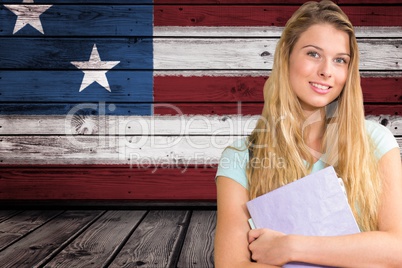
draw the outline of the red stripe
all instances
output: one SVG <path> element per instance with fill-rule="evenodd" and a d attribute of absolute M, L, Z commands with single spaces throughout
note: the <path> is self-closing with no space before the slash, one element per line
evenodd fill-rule
<path fill-rule="evenodd" d="M 211 76 L 193 77 L 171 76 L 156 76 L 154 79 L 154 102 L 235 102 L 239 101 L 246 102 L 260 102 L 264 99 L 262 89 L 267 77 L 215 77 Z M 370 78 L 361 78 L 361 80 L 365 102 L 396 103 L 402 104 L 402 79 L 398 77 L 380 78 Z"/>
<path fill-rule="evenodd" d="M 245 4 L 245 0 L 153 0 L 154 4 L 217 4 L 215 5 L 224 4 Z M 341 5 L 344 4 L 357 4 L 361 5 L 368 4 L 379 4 L 383 5 L 390 4 L 400 4 L 400 0 L 343 0 L 335 0 L 333 1 Z M 248 5 L 253 4 L 284 4 L 284 1 L 276 0 L 247 0 L 246 2 Z M 306 2 L 305 0 L 286 0 L 286 4 L 302 4 Z"/>
<path fill-rule="evenodd" d="M 149 168 L 144 169 L 125 166 L 89 166 L 67 167 L 30 167 L 2 167 L 1 178 L 0 200 L 101 200 L 216 200 L 215 180 L 216 168 L 207 167 L 177 168 L 160 168 L 156 170 Z"/>
<path fill-rule="evenodd" d="M 155 115 L 189 115 L 193 114 L 214 115 L 234 115 L 238 114 L 243 115 L 260 115 L 262 111 L 263 106 L 263 102 L 255 103 L 235 103 L 179 103 L 169 104 L 169 106 L 159 106 L 154 109 Z M 364 107 L 366 115 L 402 115 L 402 104 L 389 105 L 377 104 L 365 104 Z M 170 108 L 173 106 L 176 108 L 174 109 Z"/>
<path fill-rule="evenodd" d="M 154 26 L 284 26 L 287 21 L 299 6 L 249 5 L 238 5 L 236 6 L 228 5 L 154 5 Z M 402 26 L 401 13 L 402 15 L 402 6 L 365 6 L 360 5 L 356 6 L 345 6 L 341 8 L 348 16 L 354 26 Z"/>

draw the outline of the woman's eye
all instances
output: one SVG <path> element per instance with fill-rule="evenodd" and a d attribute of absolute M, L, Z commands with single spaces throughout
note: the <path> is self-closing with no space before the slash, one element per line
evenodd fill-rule
<path fill-rule="evenodd" d="M 306 54 L 308 55 L 315 58 L 319 58 L 319 54 L 318 53 L 313 51 L 310 51 Z"/>
<path fill-rule="evenodd" d="M 345 64 L 348 62 L 343 58 L 336 58 L 335 61 L 336 63 Z"/>

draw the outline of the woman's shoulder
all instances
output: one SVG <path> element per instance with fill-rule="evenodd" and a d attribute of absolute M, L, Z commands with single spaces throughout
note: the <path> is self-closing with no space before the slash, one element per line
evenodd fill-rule
<path fill-rule="evenodd" d="M 386 153 L 390 150 L 399 146 L 394 136 L 390 130 L 381 124 L 375 121 L 368 119 L 366 119 L 365 123 L 367 132 L 371 138 L 375 145 L 376 149 L 375 153 L 378 159 L 380 158 Z"/>
<path fill-rule="evenodd" d="M 249 158 L 247 144 L 247 136 L 236 140 L 224 150 L 221 156 L 219 163 L 217 172 L 216 177 L 220 176 L 224 176 L 229 178 L 241 184 L 246 190 L 248 187 L 246 172 L 246 168 Z"/>
<path fill-rule="evenodd" d="M 246 151 L 247 149 L 247 143 L 248 137 L 241 137 L 243 138 L 236 139 L 236 140 L 232 142 L 233 143 L 226 148 L 228 149 L 234 149 L 240 151 Z"/>

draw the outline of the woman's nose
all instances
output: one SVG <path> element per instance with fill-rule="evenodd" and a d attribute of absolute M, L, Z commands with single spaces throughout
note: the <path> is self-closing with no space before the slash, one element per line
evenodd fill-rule
<path fill-rule="evenodd" d="M 328 60 L 324 60 L 320 66 L 319 71 L 319 76 L 326 78 L 330 78 L 332 75 L 332 73 L 330 63 Z"/>

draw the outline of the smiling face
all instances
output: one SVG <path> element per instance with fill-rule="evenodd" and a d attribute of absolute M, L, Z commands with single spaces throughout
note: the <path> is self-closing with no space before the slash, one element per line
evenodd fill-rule
<path fill-rule="evenodd" d="M 299 100 L 302 108 L 307 114 L 325 106 L 337 98 L 341 92 L 345 84 L 348 73 L 348 66 L 350 59 L 350 54 L 349 37 L 347 33 L 336 29 L 331 24 L 317 24 L 310 27 L 302 33 L 294 46 L 289 59 L 289 65 L 290 83 L 292 88 Z"/>

